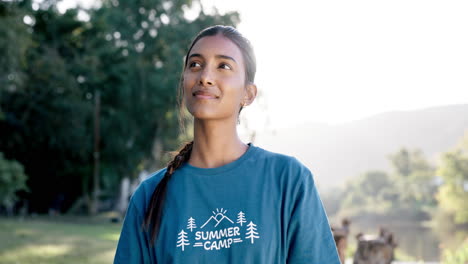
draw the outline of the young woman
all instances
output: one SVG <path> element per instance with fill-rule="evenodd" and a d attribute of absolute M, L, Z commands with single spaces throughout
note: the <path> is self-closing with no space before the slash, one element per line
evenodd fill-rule
<path fill-rule="evenodd" d="M 295 158 L 270 152 L 250 144 L 245 144 L 239 139 L 236 129 L 240 110 L 254 101 L 257 91 L 254 81 L 256 66 L 253 50 L 248 40 L 232 27 L 214 26 L 201 31 L 194 40 L 187 53 L 180 87 L 184 104 L 194 118 L 194 140 L 186 145 L 165 168 L 156 172 L 139 186 L 131 199 L 124 222 L 115 257 L 114 263 L 263 263 L 267 264 L 280 263 L 340 264 L 326 214 L 314 184 L 311 172 Z"/>

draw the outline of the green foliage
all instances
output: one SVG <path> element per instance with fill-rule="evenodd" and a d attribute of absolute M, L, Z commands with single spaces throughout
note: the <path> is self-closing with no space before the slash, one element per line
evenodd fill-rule
<path fill-rule="evenodd" d="M 208 15 L 202 12 L 193 20 L 186 20 L 183 9 L 189 8 L 193 1 L 185 0 L 162 1 L 156 0 L 118 1 L 104 1 L 101 8 L 94 10 L 85 10 L 90 17 L 89 21 L 78 20 L 78 9 L 69 9 L 64 15 L 58 12 L 54 1 L 44 1 L 38 10 L 31 9 L 31 1 L 0 2 L 0 50 L 2 54 L 0 61 L 0 150 L 24 164 L 26 173 L 30 176 L 28 184 L 32 192 L 26 197 L 34 211 L 45 212 L 61 194 L 66 194 L 67 208 L 80 196 L 89 194 L 93 189 L 93 155 L 95 95 L 99 92 L 101 100 L 100 113 L 100 157 L 102 171 L 101 192 L 108 199 L 114 194 L 121 178 L 128 176 L 135 177 L 142 168 L 153 170 L 164 165 L 166 160 L 162 153 L 176 149 L 187 135 L 179 135 L 177 89 L 184 56 L 192 37 L 202 29 L 213 24 L 235 25 L 240 21 L 237 12 Z"/>
<path fill-rule="evenodd" d="M 74 194 L 80 191 L 72 191 L 76 186 L 80 187 L 78 168 L 84 167 L 91 159 L 92 136 L 90 129 L 93 106 L 89 100 L 85 100 L 85 93 L 78 84 L 73 69 L 77 67 L 79 55 L 80 38 L 75 34 L 85 27 L 85 23 L 81 22 L 76 19 L 77 12 L 68 12 L 62 15 L 53 9 L 32 11 L 25 8 L 22 12 L 28 12 L 34 22 L 28 25 L 27 31 L 32 42 L 25 54 L 27 61 L 20 69 L 27 78 L 20 90 L 3 90 L 0 103 L 3 110 L 6 114 L 6 119 L 0 124 L 3 132 L 0 143 L 0 148 L 11 157 L 21 162 L 30 178 L 28 182 L 31 192 L 28 196 L 34 209 L 40 211 L 45 211 L 60 191 Z"/>
<path fill-rule="evenodd" d="M 427 220 L 429 217 L 429 212 L 436 207 L 436 201 L 434 197 L 437 190 L 437 185 L 434 180 L 435 176 L 434 170 L 426 160 L 423 155 L 419 150 L 410 151 L 403 148 L 396 153 L 388 156 L 393 166 L 395 173 L 390 175 L 382 171 L 371 171 L 364 173 L 346 184 L 342 198 L 342 202 L 338 213 L 339 217 L 349 217 L 353 219 L 368 218 L 368 217 L 380 219 L 408 219 Z"/>
<path fill-rule="evenodd" d="M 391 196 L 393 186 L 389 176 L 385 172 L 379 171 L 368 171 L 347 184 L 346 190 L 346 194 L 342 202 L 341 213 L 352 218 L 364 214 L 385 214 L 390 209 L 392 205 L 388 198 Z"/>
<path fill-rule="evenodd" d="M 23 21 L 24 17 L 28 15 L 27 11 L 11 3 L 0 1 L 0 19 L 1 23 L 0 30 L 0 54 L 2 54 L 0 57 L 0 93 L 7 90 L 12 91 L 22 88 L 28 76 L 22 71 L 27 62 L 27 51 L 30 47 L 32 43 L 31 35 L 29 31 L 29 27 Z M 0 113 L 2 112 L 0 107 Z"/>
<path fill-rule="evenodd" d="M 324 194 L 324 205 L 331 202 L 326 200 L 332 198 L 332 214 L 328 214 L 335 219 L 350 218 L 355 224 L 382 223 L 403 223 L 428 221 L 425 223 L 430 223 L 441 242 L 440 244 L 444 249 L 444 263 L 467 263 L 467 242 L 466 237 L 468 226 L 468 131 L 456 148 L 445 153 L 442 157 L 442 161 L 436 170 L 425 158 L 421 151 L 402 149 L 389 156 L 394 171 L 391 175 L 381 171 L 370 171 L 362 174 L 347 183 L 341 192 L 336 190 L 331 194 Z M 408 256 L 397 250 L 396 257 L 401 259 L 410 260 Z M 464 241 L 462 246 L 455 251 L 448 250 L 459 244 Z M 337 206 L 337 200 L 341 199 L 341 204 Z"/>
<path fill-rule="evenodd" d="M 16 161 L 12 161 L 4 159 L 3 153 L 0 152 L 0 206 L 4 206 L 8 208 L 12 207 L 17 199 L 16 192 L 21 191 L 27 191 L 26 183 L 27 177 L 24 171 L 23 167 L 20 163 Z"/>
<path fill-rule="evenodd" d="M 447 249 L 443 251 L 443 259 L 442 263 L 445 264 L 464 264 L 468 263 L 468 239 L 466 239 L 458 248 L 458 249 L 452 251 Z"/>
<path fill-rule="evenodd" d="M 444 183 L 439 189 L 437 196 L 439 203 L 440 209 L 446 213 L 452 215 L 453 217 L 452 221 L 456 224 L 468 224 L 468 143 L 468 131 L 455 150 L 447 152 L 443 155 L 441 164 L 437 172 L 443 179 Z"/>
<path fill-rule="evenodd" d="M 410 211 L 417 211 L 428 214 L 431 209 L 436 207 L 436 201 L 434 197 L 438 187 L 435 181 L 435 170 L 424 157 L 420 150 L 409 151 L 405 149 L 402 149 L 394 155 L 390 155 L 390 159 L 393 165 L 395 173 L 393 176 L 398 192 L 398 202 L 400 207 Z M 402 167 L 401 164 L 407 164 Z"/>
<path fill-rule="evenodd" d="M 429 164 L 425 158 L 420 150 L 416 150 L 410 151 L 405 148 L 401 148 L 397 153 L 389 155 L 389 158 L 395 172 L 402 177 L 408 177 L 413 173 L 419 171 L 427 171 L 431 169 Z"/>

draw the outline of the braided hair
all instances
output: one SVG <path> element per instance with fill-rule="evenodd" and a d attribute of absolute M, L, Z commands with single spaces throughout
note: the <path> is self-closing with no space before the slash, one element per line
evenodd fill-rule
<path fill-rule="evenodd" d="M 151 241 L 153 245 L 159 232 L 160 225 L 162 218 L 162 210 L 167 190 L 167 185 L 171 177 L 176 169 L 189 160 L 192 150 L 193 144 L 193 140 L 185 145 L 168 165 L 164 176 L 159 183 L 155 189 L 152 195 L 150 202 L 149 208 L 147 209 L 143 225 L 146 230 L 151 230 Z"/>
<path fill-rule="evenodd" d="M 143 223 L 143 228 L 151 233 L 151 245 L 154 245 L 155 242 L 159 233 L 163 212 L 163 207 L 166 195 L 168 182 L 175 171 L 190 159 L 194 142 L 192 141 L 185 145 L 168 165 L 164 176 L 156 187 L 152 195 Z M 202 30 L 195 38 L 192 42 L 185 57 L 184 70 L 187 66 L 187 59 L 190 54 L 190 52 L 197 41 L 204 37 L 220 34 L 230 40 L 240 48 L 245 62 L 246 82 L 253 82 L 255 77 L 256 69 L 256 62 L 254 52 L 249 40 L 240 34 L 235 28 L 228 26 L 216 25 Z M 179 86 L 179 99 L 180 101 L 183 97 L 183 89 L 182 85 L 183 77 L 183 72 Z M 179 105 L 182 107 L 182 105 L 179 100 Z M 243 109 L 241 108 L 239 112 Z"/>

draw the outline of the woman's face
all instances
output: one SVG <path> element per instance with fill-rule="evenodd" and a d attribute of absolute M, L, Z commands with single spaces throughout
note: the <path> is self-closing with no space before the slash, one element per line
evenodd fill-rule
<path fill-rule="evenodd" d="M 232 41 L 220 35 L 204 37 L 197 41 L 190 52 L 187 59 L 186 67 L 183 74 L 183 80 L 184 98 L 187 109 L 196 119 L 231 119 L 236 122 L 240 107 L 249 100 L 246 82 L 244 59 L 240 50 Z"/>

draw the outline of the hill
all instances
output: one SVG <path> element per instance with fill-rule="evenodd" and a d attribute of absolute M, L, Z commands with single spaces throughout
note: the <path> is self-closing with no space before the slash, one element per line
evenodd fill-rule
<path fill-rule="evenodd" d="M 319 187 L 324 188 L 336 186 L 353 177 L 368 170 L 380 169 L 389 171 L 390 165 L 388 155 L 394 153 L 403 147 L 413 149 L 417 148 L 422 150 L 426 157 L 435 163 L 439 154 L 453 148 L 468 128 L 468 104 L 436 107 L 411 111 L 402 111 L 382 113 L 371 117 L 347 123 L 336 125 L 331 125 L 311 123 L 300 125 L 292 128 L 282 129 L 268 133 L 258 133 L 254 144 L 269 150 L 295 156 L 311 169 Z"/>

